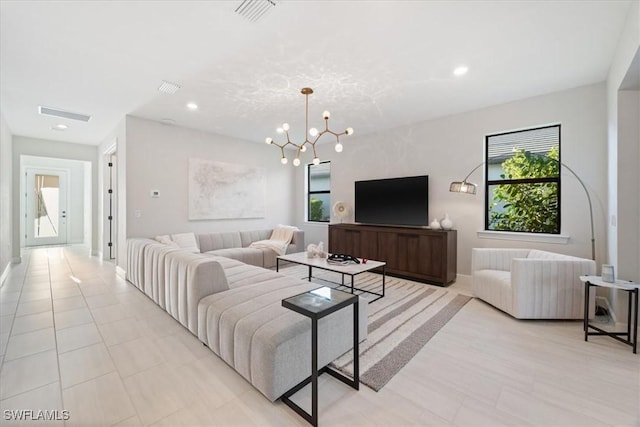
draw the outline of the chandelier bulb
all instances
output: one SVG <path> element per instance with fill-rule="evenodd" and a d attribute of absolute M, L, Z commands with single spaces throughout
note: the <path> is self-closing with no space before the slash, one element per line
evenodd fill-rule
<path fill-rule="evenodd" d="M 317 136 L 318 134 L 318 130 L 316 128 L 312 128 L 309 130 L 309 134 L 313 137 Z"/>
<path fill-rule="evenodd" d="M 300 147 L 300 151 L 302 152 L 306 152 L 307 149 L 305 145 L 303 145 Z"/>
<path fill-rule="evenodd" d="M 286 157 L 282 157 L 281 159 L 281 163 L 284 165 L 288 163 L 288 159 Z"/>
<path fill-rule="evenodd" d="M 354 132 L 353 128 L 349 127 L 350 128 L 347 128 L 345 132 L 347 136 L 348 135 L 352 135 Z"/>
<path fill-rule="evenodd" d="M 284 123 L 282 126 L 282 128 L 284 131 L 288 131 L 290 128 L 290 127 L 288 123 Z"/>
<path fill-rule="evenodd" d="M 330 118 L 330 114 L 329 111 L 324 111 L 323 113 L 323 117 L 326 121 L 327 120 Z"/>
<path fill-rule="evenodd" d="M 280 134 L 282 134 L 284 131 L 282 127 L 280 127 L 276 129 L 276 132 Z"/>
<path fill-rule="evenodd" d="M 335 151 L 339 153 L 343 151 L 343 146 L 342 144 L 338 142 L 335 146 Z"/>
<path fill-rule="evenodd" d="M 265 143 L 267 144 L 271 144 L 273 142 L 272 138 L 268 137 L 265 139 Z"/>
<path fill-rule="evenodd" d="M 317 157 L 316 156 L 313 160 L 313 164 L 315 165 L 319 165 L 320 163 L 320 159 Z"/>
<path fill-rule="evenodd" d="M 293 165 L 297 167 L 298 166 L 300 165 L 300 160 L 299 158 L 295 158 L 293 161 Z"/>

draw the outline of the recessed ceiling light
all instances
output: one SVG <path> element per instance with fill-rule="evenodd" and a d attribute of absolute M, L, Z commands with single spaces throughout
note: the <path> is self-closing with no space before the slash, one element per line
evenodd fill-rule
<path fill-rule="evenodd" d="M 468 71 L 468 67 L 466 66 L 458 66 L 453 70 L 453 74 L 457 76 L 461 76 L 467 73 Z"/>
<path fill-rule="evenodd" d="M 54 130 L 62 131 L 67 129 L 68 127 L 67 125 L 63 124 L 57 124 L 53 126 L 52 125 L 51 129 Z"/>
<path fill-rule="evenodd" d="M 196 110 L 198 109 L 198 105 L 192 102 L 186 104 L 187 108 L 191 110 Z"/>

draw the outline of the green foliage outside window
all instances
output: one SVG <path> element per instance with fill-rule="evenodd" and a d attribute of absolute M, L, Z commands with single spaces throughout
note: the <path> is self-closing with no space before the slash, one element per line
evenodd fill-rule
<path fill-rule="evenodd" d="M 315 198 L 311 198 L 309 204 L 309 221 L 324 221 L 323 214 L 323 201 Z"/>
<path fill-rule="evenodd" d="M 494 187 L 489 212 L 489 228 L 493 230 L 501 230 L 546 233 L 559 233 L 558 182 L 530 182 L 528 183 L 514 183 L 498 184 Z M 513 156 L 503 161 L 501 179 L 510 180 L 544 178 L 558 178 L 560 166 L 559 159 L 559 147 L 554 147 L 545 154 L 533 154 L 527 151 L 516 149 Z"/>

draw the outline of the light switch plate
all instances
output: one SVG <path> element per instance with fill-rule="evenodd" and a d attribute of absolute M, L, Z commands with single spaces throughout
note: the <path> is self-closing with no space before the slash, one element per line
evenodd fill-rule
<path fill-rule="evenodd" d="M 153 198 L 158 198 L 160 197 L 160 193 L 159 190 L 151 190 L 150 192 L 150 196 Z"/>

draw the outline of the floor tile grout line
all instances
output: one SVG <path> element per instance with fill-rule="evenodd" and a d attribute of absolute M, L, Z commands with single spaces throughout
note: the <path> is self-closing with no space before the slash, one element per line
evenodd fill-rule
<path fill-rule="evenodd" d="M 25 266 L 22 284 L 20 288 L 20 295 L 17 303 L 15 308 L 13 312 L 13 316 L 11 320 L 11 325 L 8 336 L 7 340 L 7 344 L 4 352 L 2 356 L 2 362 L 0 365 L 0 379 L 1 377 L 5 366 L 6 356 L 6 352 L 8 348 L 10 338 L 11 338 L 15 321 L 16 316 L 22 295 L 26 279 L 26 276 L 31 263 L 31 256 L 29 256 L 27 261 L 27 265 Z"/>
<path fill-rule="evenodd" d="M 54 334 L 55 345 L 56 355 L 56 360 L 58 372 L 58 386 L 60 398 L 60 402 L 62 407 L 61 410 L 64 410 L 65 407 L 63 390 L 62 385 L 61 371 L 60 364 L 60 356 L 58 343 L 58 339 L 56 327 L 55 312 L 53 298 L 53 291 L 51 277 L 51 268 L 49 254 L 49 249 L 46 249 L 47 257 L 47 263 L 49 270 L 49 288 L 51 296 L 51 307 L 53 320 Z M 66 426 L 67 424 L 66 420 L 63 420 L 63 425 Z"/>
<path fill-rule="evenodd" d="M 104 376 L 109 375 L 115 372 L 117 374 L 120 381 L 130 403 L 135 412 L 135 416 L 141 421 L 141 418 L 137 408 L 135 405 L 131 395 L 129 391 L 125 385 L 124 379 L 115 362 L 109 346 L 107 346 L 103 335 L 94 318 L 93 312 L 87 303 L 85 294 L 82 292 L 82 288 L 79 287 L 80 291 L 90 315 L 101 339 L 101 342 L 104 346 L 115 369 L 113 371 L 88 380 L 84 381 L 85 382 L 91 381 Z M 116 424 L 125 420 L 132 417 L 127 417 L 112 424 Z M 106 281 L 100 277 L 106 286 Z M 73 271 L 70 265 L 70 269 L 73 273 Z"/>

